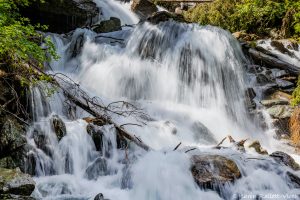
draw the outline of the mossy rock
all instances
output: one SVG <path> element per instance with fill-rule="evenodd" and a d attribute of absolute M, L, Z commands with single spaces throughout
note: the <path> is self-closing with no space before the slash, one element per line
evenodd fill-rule
<path fill-rule="evenodd" d="M 221 184 L 227 183 L 228 182 L 232 182 L 241 177 L 241 173 L 238 167 L 234 161 L 223 156 L 217 155 L 195 155 L 191 158 L 192 162 L 192 166 L 191 168 L 192 174 L 196 182 L 201 188 L 208 189 L 213 189 Z"/>
<path fill-rule="evenodd" d="M 7 115 L 7 116 L 0 118 L 0 157 L 4 157 L 15 151 L 20 148 L 26 144 L 26 140 L 25 136 L 26 134 L 26 130 L 24 126 L 15 118 L 11 116 Z"/>
<path fill-rule="evenodd" d="M 31 194 L 35 188 L 35 183 L 33 179 L 27 174 L 22 173 L 19 169 L 8 169 L 0 168 L 0 194 L 10 194 L 19 195 L 30 196 Z"/>

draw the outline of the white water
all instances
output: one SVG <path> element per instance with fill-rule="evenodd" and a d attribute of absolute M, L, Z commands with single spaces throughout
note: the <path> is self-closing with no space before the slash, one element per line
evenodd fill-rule
<path fill-rule="evenodd" d="M 120 117 L 112 114 L 112 119 L 120 124 L 133 123 L 143 126 L 125 126 L 126 130 L 134 134 L 153 149 L 148 153 L 131 144 L 127 151 L 117 148 L 116 131 L 112 126 L 106 125 L 99 130 L 103 135 L 101 152 L 97 151 L 93 140 L 86 132 L 87 123 L 82 118 L 89 115 L 79 109 L 75 110 L 67 104 L 61 92 L 50 97 L 45 97 L 45 89 L 34 88 L 32 93 L 35 122 L 28 134 L 28 143 L 34 146 L 31 153 L 34 157 L 37 187 L 33 195 L 41 199 L 92 199 L 99 193 L 103 193 L 106 198 L 113 200 L 159 200 L 234 199 L 236 195 L 300 194 L 297 190 L 291 189 L 285 175 L 286 171 L 292 171 L 286 167 L 275 164 L 273 160 L 265 156 L 258 155 L 250 151 L 246 154 L 233 149 L 215 150 L 210 148 L 230 133 L 237 140 L 247 138 L 260 139 L 264 146 L 270 146 L 268 136 L 249 120 L 244 103 L 244 93 L 245 87 L 243 65 L 245 61 L 238 44 L 228 32 L 214 27 L 202 27 L 171 22 L 166 22 L 156 26 L 144 23 L 131 30 L 125 30 L 103 35 L 125 39 L 122 46 L 117 43 L 111 44 L 109 39 L 95 39 L 96 34 L 90 31 L 78 29 L 73 35 L 71 42 L 64 41 L 58 36 L 52 36 L 61 56 L 60 61 L 50 63 L 53 70 L 63 72 L 79 83 L 92 96 L 99 96 L 105 104 L 115 101 L 124 100 L 132 103 L 143 110 L 147 117 L 136 116 Z M 241 171 L 243 177 L 234 183 L 221 186 L 221 198 L 215 191 L 205 191 L 198 188 L 192 177 L 189 158 L 192 154 L 221 154 L 234 160 Z M 126 5 L 113 1 L 99 1 L 98 5 L 105 8 L 104 19 L 114 16 L 121 17 L 123 23 L 136 23 L 136 17 L 126 9 Z M 51 125 L 51 118 L 57 113 L 63 120 L 66 126 L 67 134 L 59 142 Z M 92 173 L 93 180 L 88 180 L 86 171 L 98 159 L 106 159 L 107 169 L 100 172 L 103 174 Z M 72 58 L 70 51 L 74 42 L 80 35 L 84 35 L 84 45 L 80 55 Z M 34 138 L 41 135 L 47 141 L 45 146 L 50 149 L 41 149 Z M 192 145 L 199 149 L 186 154 L 185 150 L 189 149 Z M 171 151 L 179 142 L 183 142 L 178 151 Z"/>
<path fill-rule="evenodd" d="M 271 44 L 271 40 L 260 40 L 262 41 L 258 41 L 258 46 L 260 46 L 270 51 L 276 55 L 280 59 L 284 61 L 300 68 L 300 47 L 298 50 L 293 48 L 289 48 L 288 46 L 291 45 L 291 42 L 287 40 L 283 41 L 283 43 L 284 47 L 288 49 L 293 55 L 293 57 L 289 56 L 288 54 L 284 54 L 279 51 L 274 47 Z"/>

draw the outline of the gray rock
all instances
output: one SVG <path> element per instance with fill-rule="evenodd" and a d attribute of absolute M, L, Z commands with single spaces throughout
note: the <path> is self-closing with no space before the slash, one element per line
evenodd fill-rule
<path fill-rule="evenodd" d="M 227 182 L 232 182 L 241 177 L 241 173 L 238 167 L 234 161 L 223 156 L 217 155 L 195 155 L 191 158 L 192 162 L 192 166 L 191 168 L 192 174 L 196 182 L 200 187 L 205 188 L 212 189 L 216 186 L 220 184 L 220 183 L 223 184 Z"/>
<path fill-rule="evenodd" d="M 94 198 L 94 200 L 108 200 L 110 199 L 105 199 L 103 194 L 101 193 L 97 194 Z"/>
<path fill-rule="evenodd" d="M 293 87 L 294 86 L 294 82 L 293 84 L 292 82 L 280 79 L 276 79 L 276 83 L 280 89 L 288 89 Z"/>
<path fill-rule="evenodd" d="M 273 99 L 271 100 L 263 100 L 260 102 L 263 106 L 267 107 L 271 107 L 277 105 L 289 105 L 289 102 L 287 100 L 277 99 Z"/>
<path fill-rule="evenodd" d="M 272 117 L 278 119 L 282 119 L 291 117 L 293 110 L 289 105 L 276 105 L 271 107 L 266 110 L 271 116 Z"/>
<path fill-rule="evenodd" d="M 8 169 L 0 168 L 0 194 L 12 194 L 19 195 L 30 196 L 33 191 L 35 188 L 35 183 L 33 179 L 28 175 L 21 172 L 20 170 L 16 169 Z"/>
<path fill-rule="evenodd" d="M 147 21 L 153 24 L 159 24 L 161 22 L 167 21 L 171 19 L 175 21 L 182 22 L 186 22 L 183 17 L 182 15 L 174 14 L 175 13 L 170 13 L 166 11 L 161 11 L 153 13 L 150 17 L 147 18 Z"/>
<path fill-rule="evenodd" d="M 293 169 L 294 170 L 300 170 L 300 167 L 298 163 L 296 163 L 294 159 L 289 155 L 285 153 L 280 151 L 276 151 L 269 155 L 278 163 L 283 164 Z"/>
<path fill-rule="evenodd" d="M 96 4 L 93 0 L 52 0 L 50 1 L 46 1 L 43 3 L 38 2 L 34 2 L 30 7 L 23 8 L 21 11 L 22 14 L 27 17 L 30 18 L 32 23 L 38 23 L 45 24 L 49 25 L 49 32 L 56 32 L 60 33 L 64 32 L 68 32 L 77 28 L 80 27 L 92 24 L 93 18 L 97 16 L 100 12 Z"/>
<path fill-rule="evenodd" d="M 63 121 L 58 115 L 54 115 L 51 120 L 53 129 L 57 136 L 58 140 L 61 140 L 67 133 L 66 127 Z"/>
<path fill-rule="evenodd" d="M 88 124 L 87 127 L 87 133 L 91 136 L 96 148 L 96 150 L 102 152 L 103 137 L 104 137 L 103 133 L 99 127 L 98 127 L 93 124 Z"/>
<path fill-rule="evenodd" d="M 108 20 L 101 21 L 99 25 L 94 25 L 96 26 L 92 29 L 97 33 L 104 33 L 117 31 L 122 30 L 121 25 L 121 20 L 118 18 L 114 17 L 110 17 L 110 19 Z"/>
<path fill-rule="evenodd" d="M 288 171 L 286 175 L 287 175 L 287 177 L 290 181 L 292 185 L 293 188 L 300 188 L 300 177 L 299 177 L 296 175 Z"/>
<path fill-rule="evenodd" d="M 26 131 L 24 125 L 23 125 L 17 121 L 14 117 L 8 115 L 0 119 L 0 157 L 3 157 L 8 156 L 13 152 L 26 144 L 26 137 L 25 139 Z"/>
<path fill-rule="evenodd" d="M 151 1 L 145 0 L 133 0 L 131 7 L 131 10 L 137 14 L 141 19 L 145 19 L 149 17 L 154 13 L 158 11 L 158 10 L 155 4 L 154 5 Z"/>

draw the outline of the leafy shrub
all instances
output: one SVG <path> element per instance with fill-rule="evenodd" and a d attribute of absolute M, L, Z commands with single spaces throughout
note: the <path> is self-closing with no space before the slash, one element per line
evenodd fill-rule
<path fill-rule="evenodd" d="M 288 28 L 288 32 L 292 35 L 299 37 L 300 35 L 300 0 L 215 0 L 214 2 L 210 3 L 199 4 L 194 8 L 188 11 L 184 14 L 186 19 L 192 22 L 197 22 L 201 24 L 209 24 L 219 26 L 232 32 L 243 30 L 250 33 L 265 34 L 271 29 L 276 28 L 277 30 L 281 30 L 285 24 L 285 29 Z"/>
<path fill-rule="evenodd" d="M 294 91 L 292 97 L 293 97 L 292 101 L 292 105 L 295 106 L 300 105 L 300 77 L 299 75 L 297 87 Z"/>
<path fill-rule="evenodd" d="M 31 66 L 42 68 L 44 62 L 52 58 L 57 58 L 54 46 L 51 42 L 50 38 L 43 38 L 42 35 L 35 30 L 37 28 L 41 29 L 45 29 L 48 27 L 39 25 L 34 26 L 30 24 L 29 19 L 21 17 L 18 13 L 18 6 L 28 6 L 30 1 L 28 0 L 0 0 L 0 63 L 3 65 L 9 66 L 13 71 L 18 73 L 22 78 L 27 78 L 33 73 Z M 45 43 L 45 48 L 41 48 L 41 43 Z"/>

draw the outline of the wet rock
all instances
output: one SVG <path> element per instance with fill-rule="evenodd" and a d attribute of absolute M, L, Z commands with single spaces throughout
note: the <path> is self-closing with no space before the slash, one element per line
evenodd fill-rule
<path fill-rule="evenodd" d="M 74 58 L 81 54 L 82 49 L 84 44 L 84 33 L 80 33 L 82 34 L 79 34 L 75 40 L 72 40 L 68 50 L 68 52 L 71 52 L 71 58 Z"/>
<path fill-rule="evenodd" d="M 26 144 L 26 137 L 25 139 L 26 131 L 24 125 L 17 121 L 17 119 L 11 116 L 7 115 L 4 117 L 0 118 L 0 158 L 3 157 L 8 156 L 13 152 L 20 148 Z"/>
<path fill-rule="evenodd" d="M 288 171 L 286 175 L 287 175 L 287 177 L 290 181 L 292 183 L 292 187 L 295 188 L 300 188 L 300 177 L 299 177 L 296 175 Z"/>
<path fill-rule="evenodd" d="M 276 83 L 280 89 L 288 89 L 293 87 L 294 86 L 294 82 L 293 84 L 292 82 L 280 79 L 276 79 Z"/>
<path fill-rule="evenodd" d="M 85 172 L 85 177 L 90 180 L 94 179 L 95 181 L 99 176 L 103 176 L 108 175 L 108 168 L 106 159 L 102 158 L 97 158 L 93 163 L 89 165 Z"/>
<path fill-rule="evenodd" d="M 300 170 L 300 167 L 298 163 L 296 163 L 294 159 L 289 155 L 285 153 L 280 151 L 276 151 L 269 155 L 274 158 L 274 160 L 278 163 L 283 164 L 293 169 L 294 170 Z"/>
<path fill-rule="evenodd" d="M 275 78 L 281 78 L 281 77 L 289 75 L 285 70 L 274 69 L 270 69 L 272 70 L 272 76 Z"/>
<path fill-rule="evenodd" d="M 262 94 L 263 98 L 266 98 L 273 94 L 277 91 L 278 91 L 278 85 L 275 83 L 270 83 L 268 84 L 264 86 L 263 86 L 262 90 Z"/>
<path fill-rule="evenodd" d="M 8 169 L 0 168 L 0 194 L 12 194 L 19 195 L 30 196 L 33 191 L 35 188 L 35 183 L 33 179 L 28 175 L 27 174 L 23 174 L 20 170 L 16 169 Z"/>
<path fill-rule="evenodd" d="M 153 24 L 159 24 L 161 22 L 167 21 L 171 19 L 175 21 L 181 22 L 185 22 L 185 21 L 182 15 L 178 15 L 173 13 L 170 13 L 166 11 L 160 11 L 155 13 L 151 16 L 147 18 L 147 21 Z"/>
<path fill-rule="evenodd" d="M 270 100 L 263 100 L 260 102 L 263 106 L 268 107 L 270 107 L 278 105 L 289 105 L 289 102 L 285 100 L 277 99 L 272 99 Z"/>
<path fill-rule="evenodd" d="M 290 122 L 289 118 L 284 118 L 282 119 L 274 119 L 272 122 L 273 126 L 276 128 L 275 133 L 276 131 L 276 135 L 278 139 L 288 139 L 290 137 L 289 124 L 289 120 Z"/>
<path fill-rule="evenodd" d="M 52 127 L 57 136 L 58 140 L 60 141 L 67 133 L 66 127 L 63 121 L 58 115 L 54 115 L 51 120 L 52 124 Z"/>
<path fill-rule="evenodd" d="M 247 71 L 250 73 L 256 74 L 257 73 L 261 73 L 263 70 L 262 66 L 258 65 L 247 65 Z"/>
<path fill-rule="evenodd" d="M 196 122 L 192 125 L 192 129 L 194 133 L 194 137 L 196 141 L 202 141 L 207 142 L 211 144 L 216 144 L 217 142 L 217 141 L 214 137 L 210 130 L 204 125 L 200 122 L 198 122 L 200 121 Z"/>
<path fill-rule="evenodd" d="M 262 148 L 260 142 L 259 141 L 255 141 L 249 145 L 249 148 L 254 148 L 255 150 L 258 154 L 266 155 L 269 153 L 264 149 Z"/>
<path fill-rule="evenodd" d="M 292 100 L 292 95 L 289 94 L 281 91 L 275 91 L 274 93 L 270 95 L 270 98 L 273 99 L 278 99 L 285 100 L 289 102 L 290 102 L 291 98 Z"/>
<path fill-rule="evenodd" d="M 101 21 L 99 25 L 94 25 L 96 26 L 92 29 L 97 33 L 104 33 L 117 31 L 122 30 L 121 25 L 121 20 L 118 18 L 114 17 L 110 17 L 110 19 L 108 20 Z"/>
<path fill-rule="evenodd" d="M 266 110 L 271 116 L 271 117 L 279 119 L 282 119 L 291 117 L 293 110 L 289 105 L 276 105 L 271 107 Z"/>
<path fill-rule="evenodd" d="M 271 77 L 265 74 L 264 74 L 260 73 L 262 74 L 257 74 L 256 79 L 256 80 L 259 85 L 265 85 L 269 83 L 272 83 L 273 81 Z"/>
<path fill-rule="evenodd" d="M 253 88 L 247 88 L 246 92 L 246 96 L 252 100 L 253 99 L 256 97 L 256 94 Z"/>
<path fill-rule="evenodd" d="M 191 157 L 192 162 L 192 166 L 191 168 L 192 174 L 196 182 L 200 187 L 204 188 L 213 189 L 216 185 L 223 184 L 227 182 L 232 182 L 241 177 L 241 173 L 235 162 L 223 156 L 217 155 L 195 155 Z"/>
<path fill-rule="evenodd" d="M 91 136 L 96 148 L 96 150 L 102 152 L 103 136 L 104 138 L 103 132 L 96 126 L 92 124 L 88 124 L 87 127 L 87 133 Z"/>
<path fill-rule="evenodd" d="M 28 196 L 19 195 L 9 194 L 0 194 L 0 199 L 5 200 L 36 200 L 35 198 Z"/>
<path fill-rule="evenodd" d="M 94 200 L 110 200 L 103 197 L 105 196 L 101 193 L 97 194 L 94 198 Z"/>
<path fill-rule="evenodd" d="M 155 4 L 154 5 L 151 1 L 145 0 L 133 0 L 131 7 L 131 10 L 138 15 L 141 19 L 145 19 L 150 16 L 154 13 L 158 11 L 158 10 Z"/>
<path fill-rule="evenodd" d="M 270 42 L 271 46 L 273 46 L 275 49 L 284 54 L 286 54 L 292 57 L 295 57 L 294 53 L 293 53 L 287 49 L 281 41 L 274 40 Z"/>
<path fill-rule="evenodd" d="M 21 11 L 22 14 L 31 19 L 32 24 L 38 23 L 45 24 L 49 25 L 49 32 L 56 32 L 60 33 L 64 32 L 68 32 L 82 26 L 90 25 L 93 21 L 93 18 L 99 14 L 99 10 L 96 5 L 96 3 L 92 0 L 53 0 L 49 1 L 45 1 L 44 3 L 36 2 L 29 7 L 23 8 Z"/>

